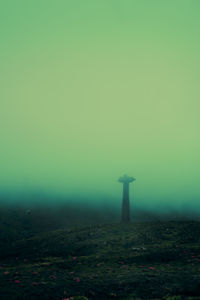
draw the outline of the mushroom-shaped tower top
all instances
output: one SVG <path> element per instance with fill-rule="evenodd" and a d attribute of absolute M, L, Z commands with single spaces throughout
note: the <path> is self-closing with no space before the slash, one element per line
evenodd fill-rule
<path fill-rule="evenodd" d="M 122 183 L 127 182 L 132 182 L 136 180 L 135 178 L 131 177 L 127 176 L 129 175 L 125 175 L 121 177 L 120 177 L 118 181 L 120 182 L 124 182 Z"/>

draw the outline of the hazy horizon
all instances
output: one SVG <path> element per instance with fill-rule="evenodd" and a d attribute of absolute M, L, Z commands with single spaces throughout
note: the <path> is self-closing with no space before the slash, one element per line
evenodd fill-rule
<path fill-rule="evenodd" d="M 136 181 L 130 185 L 130 195 L 131 205 L 150 209 L 161 210 L 166 207 L 170 209 L 200 212 L 200 139 L 199 102 L 200 88 L 199 84 L 200 70 L 200 41 L 199 36 L 200 20 L 199 16 L 200 2 L 183 0 L 152 1 L 138 0 L 65 1 L 37 0 L 31 1 L 19 0 L 12 3 L 4 1 L 0 4 L 1 73 L 0 128 L 1 145 L 0 150 L 0 198 L 18 202 L 36 198 L 47 201 L 71 201 L 99 205 L 102 201 L 120 206 L 121 202 L 122 186 L 118 181 L 119 177 L 125 174 L 135 177 Z"/>

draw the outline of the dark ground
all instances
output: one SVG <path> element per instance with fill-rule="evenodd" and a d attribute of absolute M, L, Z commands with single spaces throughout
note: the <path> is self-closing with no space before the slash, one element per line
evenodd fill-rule
<path fill-rule="evenodd" d="M 129 225 L 121 225 L 116 223 L 81 226 L 45 231 L 41 233 L 37 232 L 29 236 L 21 234 L 14 239 L 6 239 L 5 227 L 1 239 L 0 282 L 0 300 L 8 300 L 59 299 L 92 299 L 102 300 L 111 299 L 171 299 L 200 299 L 200 221 L 156 221 L 154 222 L 136 222 Z"/>

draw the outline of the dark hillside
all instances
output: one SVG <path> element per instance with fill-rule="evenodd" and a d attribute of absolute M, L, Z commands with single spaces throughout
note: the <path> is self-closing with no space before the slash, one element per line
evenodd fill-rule
<path fill-rule="evenodd" d="M 1 281 L 1 299 L 17 300 L 28 299 L 66 299 L 70 297 L 83 296 L 90 299 L 168 299 L 173 296 L 171 299 L 200 299 L 200 222 L 191 221 L 175 222 L 152 222 L 134 223 L 129 225 L 111 224 L 76 227 L 44 233 L 31 238 L 27 238 L 14 242 L 11 248 L 1 248 L 1 267 L 0 271 Z"/>

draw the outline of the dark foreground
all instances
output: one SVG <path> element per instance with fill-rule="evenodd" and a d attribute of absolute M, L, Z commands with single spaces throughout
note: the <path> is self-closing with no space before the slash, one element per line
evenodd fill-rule
<path fill-rule="evenodd" d="M 135 223 L 125 226 L 118 224 L 96 225 L 63 230 L 52 231 L 47 233 L 15 242 L 10 246 L 1 249 L 0 275 L 0 299 L 4 300 L 61 299 L 102 299 L 169 299 L 200 299 L 200 222 L 157 222 Z"/>

